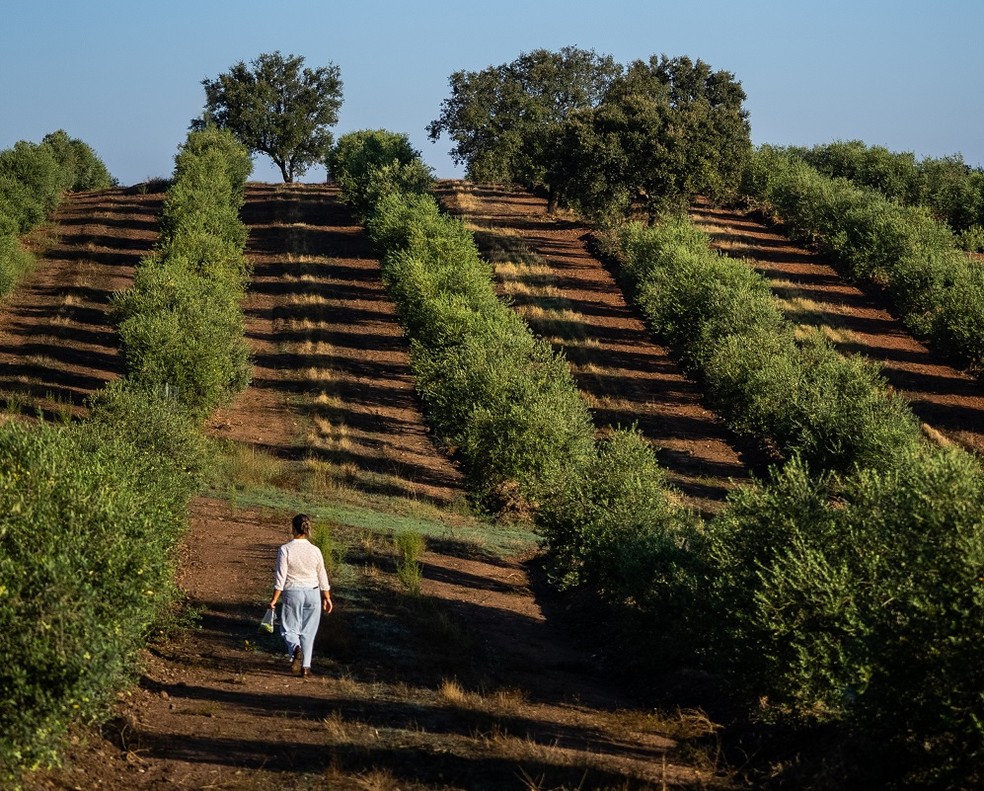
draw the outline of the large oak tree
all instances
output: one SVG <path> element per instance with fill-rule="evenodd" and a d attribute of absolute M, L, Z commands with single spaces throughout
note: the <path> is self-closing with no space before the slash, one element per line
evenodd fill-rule
<path fill-rule="evenodd" d="M 638 208 L 652 214 L 669 207 L 686 205 L 698 194 L 721 200 L 735 193 L 752 148 L 747 112 L 742 108 L 746 94 L 730 72 L 713 70 L 704 61 L 662 56 L 631 63 L 588 118 L 581 119 L 587 129 L 578 141 L 569 141 L 567 146 L 582 176 L 569 198 L 583 208 L 595 209 Z"/>
<path fill-rule="evenodd" d="M 443 102 L 441 116 L 428 127 L 432 140 L 446 132 L 455 144 L 450 154 L 457 163 L 466 165 L 468 176 L 474 180 L 519 184 L 548 191 L 550 211 L 563 201 L 592 213 L 607 214 L 641 208 L 651 213 L 669 205 L 685 203 L 699 193 L 722 198 L 735 190 L 751 146 L 744 91 L 729 71 L 713 71 L 704 61 L 662 56 L 633 62 L 624 68 L 607 56 L 567 47 L 557 54 L 539 49 L 510 63 L 476 72 L 457 71 L 451 78 L 451 96 Z"/>
<path fill-rule="evenodd" d="M 440 117 L 428 126 L 429 137 L 436 141 L 444 132 L 455 142 L 450 154 L 456 163 L 465 165 L 470 179 L 500 183 L 518 183 L 533 189 L 542 188 L 548 192 L 551 210 L 562 199 L 570 178 L 570 169 L 562 146 L 565 124 L 577 112 L 595 107 L 621 69 L 610 56 L 600 56 L 591 51 L 568 47 L 556 52 L 540 49 L 522 55 L 511 63 L 490 67 L 478 72 L 458 71 L 450 77 L 451 94 L 442 104 Z"/>
<path fill-rule="evenodd" d="M 200 129 L 211 124 L 231 130 L 250 152 L 267 154 L 279 168 L 285 182 L 290 183 L 314 164 L 324 162 L 334 140 L 328 128 L 336 124 L 342 100 L 342 86 L 339 67 L 332 64 L 314 69 L 304 67 L 304 57 L 274 53 L 263 53 L 248 65 L 241 61 L 214 80 L 204 79 L 206 106 L 202 117 L 192 121 L 192 129 Z"/>

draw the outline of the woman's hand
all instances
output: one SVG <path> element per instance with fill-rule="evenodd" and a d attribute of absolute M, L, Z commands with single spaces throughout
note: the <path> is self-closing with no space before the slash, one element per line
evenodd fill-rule
<path fill-rule="evenodd" d="M 326 614 L 330 614 L 333 609 L 333 605 L 330 596 L 324 595 L 322 602 L 322 608 Z"/>

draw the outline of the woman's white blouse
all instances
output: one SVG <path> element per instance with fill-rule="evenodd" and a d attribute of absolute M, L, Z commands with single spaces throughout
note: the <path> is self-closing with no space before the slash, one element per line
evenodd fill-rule
<path fill-rule="evenodd" d="M 318 588 L 322 591 L 329 591 L 330 587 L 322 554 L 319 548 L 305 539 L 294 539 L 279 547 L 275 571 L 275 589 L 280 591 L 297 588 Z"/>

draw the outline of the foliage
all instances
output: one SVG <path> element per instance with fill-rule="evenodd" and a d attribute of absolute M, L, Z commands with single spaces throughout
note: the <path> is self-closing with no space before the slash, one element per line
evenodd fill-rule
<path fill-rule="evenodd" d="M 44 136 L 42 145 L 49 147 L 63 174 L 62 183 L 65 190 L 72 192 L 106 189 L 117 184 L 105 165 L 89 145 L 76 138 L 72 138 L 62 129 Z"/>
<path fill-rule="evenodd" d="M 40 225 L 56 207 L 64 192 L 83 189 L 98 189 L 110 186 L 114 183 L 104 165 L 87 145 L 60 130 L 46 136 L 40 145 L 21 140 L 11 148 L 0 152 L 0 296 L 7 294 L 31 266 L 34 259 L 21 246 L 17 237 Z"/>
<path fill-rule="evenodd" d="M 201 131 L 212 125 L 229 130 L 252 152 L 265 153 L 278 166 L 286 183 L 305 173 L 311 165 L 324 161 L 333 141 L 329 128 L 336 124 L 342 100 L 342 86 L 339 67 L 333 64 L 313 69 L 304 67 L 304 57 L 274 53 L 262 53 L 248 65 L 241 61 L 213 80 L 203 80 L 206 97 L 206 105 L 203 117 L 192 122 L 192 129 Z"/>
<path fill-rule="evenodd" d="M 0 530 L 0 613 L 5 627 L 0 633 L 0 685 L 5 690 L 0 705 L 0 773 L 7 781 L 18 769 L 51 762 L 68 723 L 100 716 L 114 688 L 132 673 L 136 652 L 152 625 L 173 599 L 173 548 L 183 526 L 189 488 L 185 477 L 167 458 L 150 453 L 100 425 L 55 429 L 44 425 L 29 427 L 11 421 L 0 428 L 0 507 L 5 515 Z"/>
<path fill-rule="evenodd" d="M 379 201 L 368 223 L 371 240 L 384 251 L 384 278 L 412 342 L 411 361 L 429 418 L 442 438 L 462 459 L 474 498 L 493 511 L 534 508 L 562 480 L 565 473 L 589 453 L 593 441 L 589 415 L 575 388 L 567 363 L 555 355 L 544 341 L 535 339 L 520 318 L 495 297 L 489 265 L 479 259 L 472 237 L 459 222 L 441 215 L 432 197 L 394 193 Z"/>
<path fill-rule="evenodd" d="M 13 233 L 4 233 L 0 230 L 0 297 L 10 292 L 23 276 L 33 265 L 33 258 L 21 245 L 17 236 Z"/>
<path fill-rule="evenodd" d="M 245 363 L 241 313 L 235 309 L 243 287 L 243 261 L 229 247 L 228 218 L 219 202 L 195 198 L 192 190 L 177 193 L 198 211 L 172 211 L 169 234 L 161 250 L 139 269 L 134 288 L 118 299 L 129 324 L 121 331 L 128 363 L 142 362 L 94 398 L 89 420 L 60 429 L 11 421 L 0 428 L 0 585 L 0 615 L 6 628 L 0 633 L 0 778 L 13 782 L 23 769 L 53 763 L 69 723 L 103 718 L 114 691 L 132 675 L 139 647 L 175 603 L 174 549 L 184 527 L 189 499 L 208 477 L 209 451 L 197 428 L 205 407 L 216 399 L 200 392 L 217 375 L 244 385 Z M 228 183 L 230 173 L 241 172 L 246 152 L 229 162 L 193 136 L 180 157 L 178 185 L 192 182 L 230 202 L 243 186 Z M 20 146 L 8 160 L 28 183 L 40 184 L 51 175 L 52 153 L 37 155 L 40 147 Z M 66 135 L 55 134 L 49 147 L 62 155 L 82 151 Z M 171 396 L 175 383 L 185 398 Z M 61 188 L 70 181 L 67 165 Z M 201 240 L 218 238 L 217 247 Z M 231 361 L 234 375 L 222 368 Z M 218 261 L 205 260 L 219 250 Z"/>
<path fill-rule="evenodd" d="M 567 145 L 574 162 L 569 199 L 585 213 L 605 216 L 616 215 L 638 206 L 652 217 L 667 207 L 685 207 L 698 193 L 720 200 L 735 195 L 751 150 L 748 113 L 742 108 L 746 95 L 731 73 L 711 70 L 709 64 L 684 57 L 670 59 L 665 55 L 631 63 L 624 74 L 613 80 L 601 102 L 591 113 L 583 113 Z"/>
<path fill-rule="evenodd" d="M 704 61 L 662 56 L 634 62 L 624 69 L 609 57 L 569 47 L 555 53 L 539 49 L 510 63 L 476 72 L 456 72 L 451 78 L 451 96 L 443 102 L 441 116 L 428 127 L 432 140 L 446 132 L 455 143 L 451 153 L 457 162 L 467 164 L 469 178 L 520 185 L 548 191 L 548 211 L 565 201 L 594 216 L 615 216 L 638 204 L 651 214 L 664 206 L 682 204 L 699 192 L 720 198 L 734 194 L 751 147 L 744 92 L 728 71 L 713 71 Z"/>
<path fill-rule="evenodd" d="M 970 168 L 959 155 L 939 158 L 928 157 L 918 161 L 911 152 L 892 152 L 881 146 L 868 146 L 859 140 L 835 142 L 807 149 L 791 147 L 784 150 L 792 156 L 799 158 L 827 177 L 847 179 L 857 186 L 873 188 L 889 199 L 903 205 L 923 205 L 930 209 L 935 217 L 947 223 L 954 232 L 962 235 L 967 233 L 967 249 L 976 249 L 974 229 L 984 227 L 984 170 Z"/>
<path fill-rule="evenodd" d="M 550 546 L 551 575 L 559 587 L 586 586 L 614 605 L 630 605 L 661 624 L 660 629 L 673 628 L 688 616 L 694 584 L 693 565 L 696 560 L 688 545 L 700 522 L 675 500 L 651 445 L 635 431 L 617 430 L 598 440 L 594 454 L 582 467 L 572 470 L 554 496 L 548 499 L 537 515 L 537 527 Z"/>
<path fill-rule="evenodd" d="M 622 71 L 612 57 L 573 47 L 566 47 L 557 52 L 540 49 L 523 54 L 511 63 L 489 67 L 479 72 L 457 71 L 450 77 L 451 95 L 442 104 L 440 117 L 428 125 L 429 136 L 436 140 L 445 132 L 455 142 L 450 154 L 455 162 L 466 165 L 468 176 L 474 180 L 501 183 L 520 183 L 531 188 L 544 188 L 549 191 L 551 210 L 558 204 L 572 175 L 566 165 L 563 130 L 568 120 L 579 112 L 597 106 L 610 83 Z"/>
<path fill-rule="evenodd" d="M 184 179 L 189 169 L 193 169 L 200 160 L 213 158 L 213 166 L 222 171 L 231 192 L 231 201 L 238 210 L 243 204 L 245 192 L 245 184 L 253 169 L 253 163 L 248 149 L 240 142 L 232 131 L 209 126 L 188 135 L 175 158 L 175 169 L 168 189 L 175 183 Z"/>
<path fill-rule="evenodd" d="M 310 540 L 321 550 L 325 564 L 327 574 L 330 581 L 334 578 L 336 571 L 340 568 L 344 558 L 345 550 L 329 523 L 319 521 L 312 526 Z"/>
<path fill-rule="evenodd" d="M 20 233 L 25 233 L 40 224 L 57 205 L 64 187 L 65 177 L 50 147 L 19 140 L 12 148 L 0 152 L 0 204 L 6 207 L 5 212 L 18 221 Z"/>
<path fill-rule="evenodd" d="M 961 451 L 917 452 L 889 471 L 866 471 L 852 477 L 824 476 L 813 478 L 799 461 L 788 465 L 772 483 L 740 490 L 725 513 L 709 525 L 708 554 L 712 580 L 708 622 L 715 625 L 707 634 L 708 657 L 729 657 L 718 666 L 752 696 L 766 699 L 773 716 L 842 721 L 877 742 L 894 746 L 911 776 L 942 785 L 980 782 L 984 737 L 979 714 L 984 695 L 984 677 L 979 660 L 979 625 L 984 617 L 984 479 L 976 462 Z"/>
<path fill-rule="evenodd" d="M 140 263 L 132 286 L 114 297 L 129 385 L 175 398 L 189 414 L 201 419 L 248 385 L 251 374 L 248 347 L 244 339 L 244 320 L 240 305 L 249 271 L 242 253 L 247 231 L 237 216 L 250 166 L 247 152 L 228 131 L 209 129 L 191 133 L 176 159 L 175 180 L 167 195 L 162 215 L 162 249 Z"/>
<path fill-rule="evenodd" d="M 245 246 L 247 231 L 237 215 L 243 203 L 245 181 L 253 168 L 244 146 L 237 143 L 230 132 L 223 130 L 207 129 L 190 134 L 177 156 L 173 183 L 167 193 L 161 220 L 162 243 L 165 247 L 173 242 L 178 234 L 199 232 L 217 237 L 240 250 Z"/>
<path fill-rule="evenodd" d="M 954 238 L 949 228 L 935 221 L 924 206 L 900 206 L 872 189 L 860 189 L 843 179 L 828 179 L 803 162 L 780 150 L 764 146 L 756 152 L 745 174 L 743 190 L 759 205 L 781 217 L 792 233 L 805 242 L 817 244 L 858 277 L 885 286 L 906 326 L 918 336 L 929 338 L 939 350 L 975 365 L 984 362 L 984 322 L 980 322 L 981 271 L 954 247 Z"/>
<path fill-rule="evenodd" d="M 421 193 L 429 191 L 433 178 L 429 170 L 420 160 L 420 153 L 412 147 L 406 135 L 385 130 L 363 130 L 342 135 L 329 153 L 327 164 L 330 177 L 341 188 L 343 199 L 365 217 L 373 206 L 387 194 L 394 192 L 407 193 Z"/>
<path fill-rule="evenodd" d="M 424 536 L 416 531 L 403 531 L 394 536 L 394 543 L 397 553 L 396 569 L 398 579 L 412 595 L 419 595 L 422 581 L 422 567 L 419 559 L 426 547 Z"/>
<path fill-rule="evenodd" d="M 686 368 L 704 380 L 711 401 L 735 430 L 758 437 L 787 457 L 799 454 L 817 468 L 850 471 L 854 466 L 888 468 L 920 441 L 919 427 L 903 399 L 888 393 L 876 367 L 861 358 L 842 356 L 819 334 L 799 343 L 776 305 L 766 280 L 744 264 L 710 250 L 708 239 L 685 218 L 677 216 L 650 228 L 636 223 L 621 229 L 618 242 L 625 275 L 641 308 L 654 330 L 677 349 Z"/>
<path fill-rule="evenodd" d="M 149 258 L 139 267 L 133 286 L 116 298 L 120 334 L 128 378 L 149 389 L 172 393 L 184 407 L 201 418 L 248 385 L 250 374 L 248 347 L 243 340 L 243 316 L 233 293 L 220 281 L 199 276 L 179 266 L 169 265 L 158 258 Z"/>
<path fill-rule="evenodd" d="M 194 415 L 188 413 L 177 400 L 162 393 L 128 383 L 124 380 L 116 380 L 93 397 L 90 414 L 86 423 L 90 430 L 110 433 L 138 450 L 149 459 L 156 459 L 162 464 L 176 471 L 191 493 L 201 488 L 207 481 L 213 465 L 213 450 L 199 430 Z"/>

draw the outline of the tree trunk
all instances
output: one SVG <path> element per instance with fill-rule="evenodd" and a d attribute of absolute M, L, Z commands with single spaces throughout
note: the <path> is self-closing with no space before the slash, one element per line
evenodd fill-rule
<path fill-rule="evenodd" d="M 548 193 L 547 214 L 555 214 L 558 207 L 559 199 L 559 192 L 552 184 L 548 188 Z"/>
<path fill-rule="evenodd" d="M 284 183 L 291 184 L 293 181 L 292 174 L 287 170 L 286 163 L 281 161 L 276 162 L 276 163 L 280 169 L 283 177 Z"/>

